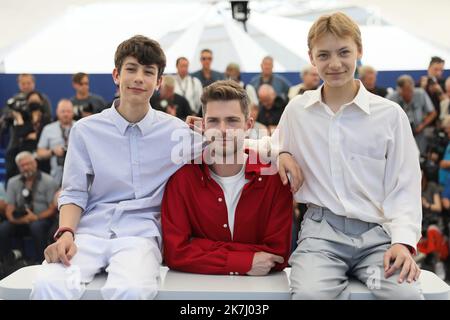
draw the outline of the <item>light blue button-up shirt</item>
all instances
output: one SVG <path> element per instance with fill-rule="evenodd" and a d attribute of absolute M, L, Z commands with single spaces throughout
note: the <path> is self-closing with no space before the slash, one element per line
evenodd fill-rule
<path fill-rule="evenodd" d="M 120 115 L 116 109 L 119 101 L 115 100 L 113 107 L 78 121 L 71 130 L 63 177 L 63 190 L 59 198 L 59 208 L 65 204 L 74 204 L 84 209 L 76 232 L 80 234 L 89 234 L 104 238 L 110 238 L 130 236 L 149 237 L 157 237 L 160 241 L 160 205 L 166 183 L 170 176 L 185 163 L 200 155 L 202 150 L 202 137 L 194 132 L 182 121 L 174 117 L 151 108 L 144 118 L 136 124 L 131 124 Z"/>

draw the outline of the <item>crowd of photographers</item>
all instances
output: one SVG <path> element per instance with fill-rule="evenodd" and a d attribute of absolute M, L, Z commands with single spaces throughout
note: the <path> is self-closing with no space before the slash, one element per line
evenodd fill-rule
<path fill-rule="evenodd" d="M 68 146 L 70 130 L 76 120 L 101 111 L 108 106 L 103 98 L 89 92 L 89 76 L 84 73 L 77 73 L 71 78 L 75 94 L 71 99 L 61 99 L 58 103 L 54 117 L 52 115 L 50 101 L 46 95 L 35 90 L 35 77 L 30 74 L 20 74 L 17 79 L 19 92 L 9 99 L 6 104 L 0 111 L 0 148 L 5 149 L 6 189 L 0 182 L 0 277 L 25 264 L 40 263 L 44 260 L 43 253 L 57 227 L 57 207 L 56 200 L 58 191 L 61 185 L 66 152 Z M 27 251 L 31 252 L 26 261 L 20 257 L 26 251 L 24 237 L 31 237 L 34 247 Z"/>

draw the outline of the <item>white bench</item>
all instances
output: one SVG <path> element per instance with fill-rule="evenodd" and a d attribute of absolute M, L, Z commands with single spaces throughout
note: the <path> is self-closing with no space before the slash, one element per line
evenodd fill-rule
<path fill-rule="evenodd" d="M 290 299 L 289 286 L 289 277 L 290 269 L 262 277 L 238 276 L 202 275 L 178 272 L 170 270 L 166 267 L 161 267 L 161 287 L 156 299 L 165 300 L 268 300 L 285 300 Z M 21 269 L 0 281 L 0 299 L 13 300 L 25 300 L 29 298 L 34 277 L 39 266 L 29 266 Z M 422 271 L 420 278 L 425 298 L 433 300 L 449 300 L 450 287 L 433 273 L 428 271 Z M 96 300 L 101 299 L 100 290 L 106 280 L 106 274 L 100 274 L 89 284 L 83 297 L 84 300 Z M 357 280 L 351 280 L 349 286 L 351 300 L 369 300 L 375 298 L 365 286 Z"/>

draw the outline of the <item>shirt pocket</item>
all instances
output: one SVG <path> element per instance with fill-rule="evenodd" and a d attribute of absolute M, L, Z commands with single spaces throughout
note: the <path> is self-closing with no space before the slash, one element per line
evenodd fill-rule
<path fill-rule="evenodd" d="M 355 187 L 364 189 L 365 192 L 376 197 L 378 201 L 382 201 L 382 197 L 384 196 L 384 185 L 386 158 L 380 159 L 365 155 L 357 154 L 359 153 L 349 152 L 348 159 L 350 168 L 353 173 L 353 179 Z"/>

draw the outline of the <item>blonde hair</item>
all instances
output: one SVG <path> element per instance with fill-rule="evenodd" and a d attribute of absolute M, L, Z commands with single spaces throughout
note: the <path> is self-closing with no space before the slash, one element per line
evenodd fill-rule
<path fill-rule="evenodd" d="M 330 15 L 323 15 L 316 20 L 311 27 L 308 34 L 308 47 L 311 51 L 315 41 L 327 33 L 330 33 L 335 36 L 339 38 L 349 37 L 353 39 L 357 45 L 358 49 L 362 52 L 362 42 L 361 33 L 359 28 L 357 24 L 349 17 L 345 14 L 341 12 L 337 12 Z"/>
<path fill-rule="evenodd" d="M 364 78 L 366 74 L 370 73 L 377 74 L 377 72 L 372 66 L 368 65 L 363 65 L 358 68 L 358 70 L 359 78 L 362 79 Z"/>
<path fill-rule="evenodd" d="M 307 65 L 303 67 L 300 73 L 301 78 L 304 79 L 304 77 L 310 73 L 315 67 L 312 65 Z"/>
<path fill-rule="evenodd" d="M 165 75 L 164 77 L 163 75 L 163 80 L 162 82 L 164 86 L 171 87 L 175 87 L 175 81 L 174 77 L 173 77 L 169 75 Z"/>
<path fill-rule="evenodd" d="M 34 155 L 31 152 L 27 151 L 22 151 L 16 155 L 15 160 L 16 165 L 19 165 L 19 163 L 22 159 L 26 158 L 30 158 L 35 159 Z"/>

